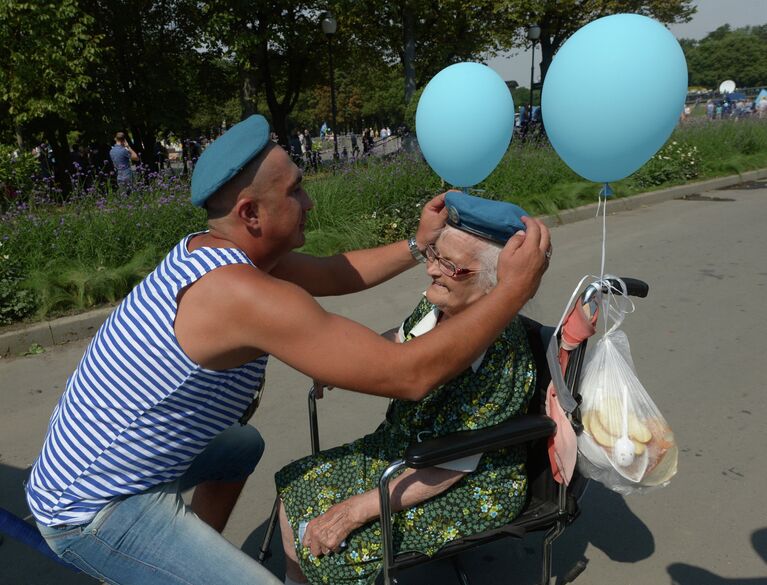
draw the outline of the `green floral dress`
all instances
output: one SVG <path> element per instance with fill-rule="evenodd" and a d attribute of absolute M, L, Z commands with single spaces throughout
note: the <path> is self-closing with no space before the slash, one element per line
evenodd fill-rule
<path fill-rule="evenodd" d="M 459 431 L 483 428 L 503 421 L 514 415 L 524 413 L 535 386 L 535 365 L 523 324 L 516 318 L 488 349 L 476 373 L 471 367 L 418 402 L 392 400 L 384 422 L 372 433 L 353 442 L 291 463 L 276 474 L 277 488 L 296 538 L 295 545 L 302 570 L 312 584 L 368 584 L 374 581 L 382 566 L 380 523 L 375 520 L 347 536 L 348 547 L 339 554 L 316 558 L 297 541 L 298 525 L 323 513 L 333 505 L 354 495 L 376 488 L 380 475 L 393 460 L 400 458 L 407 447 L 418 440 L 418 435 L 439 436 Z M 464 536 L 499 527 L 514 519 L 525 503 L 527 486 L 524 448 L 511 448 L 483 454 L 475 471 L 466 475 L 449 490 L 414 507 L 394 514 L 394 552 L 418 551 L 431 556 L 448 542 Z M 424 298 L 404 324 L 405 341 L 412 338 L 410 331 L 433 307 Z"/>

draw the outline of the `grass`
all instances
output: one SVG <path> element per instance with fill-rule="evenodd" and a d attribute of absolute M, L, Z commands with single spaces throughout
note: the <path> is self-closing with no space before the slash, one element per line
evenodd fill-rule
<path fill-rule="evenodd" d="M 39 181 L 6 205 L 0 223 L 0 324 L 27 319 L 43 319 L 119 300 L 156 265 L 163 255 L 187 233 L 205 228 L 204 213 L 188 203 L 188 183 L 186 178 L 148 174 L 127 197 L 112 188 L 108 177 L 101 176 L 85 186 L 82 177 L 74 177 L 76 188 L 66 201 L 53 186 Z M 306 187 L 316 204 L 307 224 L 305 252 L 321 255 L 387 243 L 413 234 L 423 203 L 445 187 L 418 154 L 401 153 L 384 159 L 374 159 L 342 167 L 337 173 L 306 177 Z M 767 120 L 714 121 L 694 117 L 676 130 L 666 146 L 633 175 L 612 185 L 618 197 L 661 187 L 767 167 Z M 585 181 L 568 168 L 549 146 L 514 142 L 496 170 L 473 192 L 490 198 L 513 201 L 534 215 L 551 214 L 597 200 L 599 185 Z"/>

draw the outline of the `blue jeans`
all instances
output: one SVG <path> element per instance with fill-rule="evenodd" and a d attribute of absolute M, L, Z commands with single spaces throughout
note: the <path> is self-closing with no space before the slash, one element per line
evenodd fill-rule
<path fill-rule="evenodd" d="M 195 460 L 186 473 L 177 481 L 157 486 L 145 492 L 115 499 L 108 504 L 87 524 L 50 527 L 38 524 L 39 529 L 53 551 L 62 558 L 95 578 L 116 585 L 174 585 L 253 584 L 278 585 L 280 581 L 253 559 L 235 547 L 195 515 L 183 502 L 179 492 L 205 481 L 243 481 L 252 473 L 264 450 L 264 441 L 254 427 L 234 425 L 217 436 Z"/>

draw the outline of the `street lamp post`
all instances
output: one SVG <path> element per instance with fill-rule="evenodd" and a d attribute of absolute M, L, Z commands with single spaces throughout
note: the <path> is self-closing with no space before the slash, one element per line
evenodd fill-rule
<path fill-rule="evenodd" d="M 334 70 L 332 56 L 332 37 L 336 32 L 338 23 L 331 12 L 325 12 L 322 18 L 321 23 L 322 30 L 328 40 L 329 67 L 330 73 L 331 102 L 332 124 L 334 147 L 334 159 L 338 161 L 339 155 L 338 150 L 336 112 L 335 85 L 334 82 Z"/>
<path fill-rule="evenodd" d="M 532 48 L 530 92 L 528 118 L 528 122 L 532 121 L 533 94 L 534 76 L 534 64 L 535 46 L 541 35 L 541 27 L 537 25 L 531 25 L 527 31 L 527 39 L 531 41 Z"/>

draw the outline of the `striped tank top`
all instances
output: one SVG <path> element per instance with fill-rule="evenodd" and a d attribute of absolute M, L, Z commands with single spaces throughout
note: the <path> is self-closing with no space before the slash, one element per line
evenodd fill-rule
<path fill-rule="evenodd" d="M 34 465 L 26 489 L 28 503 L 37 521 L 50 526 L 87 523 L 114 497 L 138 493 L 160 484 L 178 479 L 216 435 L 233 424 L 245 411 L 262 382 L 268 355 L 232 370 L 210 371 L 193 362 L 182 350 L 174 334 L 178 292 L 212 270 L 229 264 L 252 264 L 244 252 L 235 248 L 199 248 L 189 253 L 187 245 L 194 233 L 184 238 L 157 267 L 123 301 L 98 330 L 68 383 L 51 417 L 42 451 Z"/>

